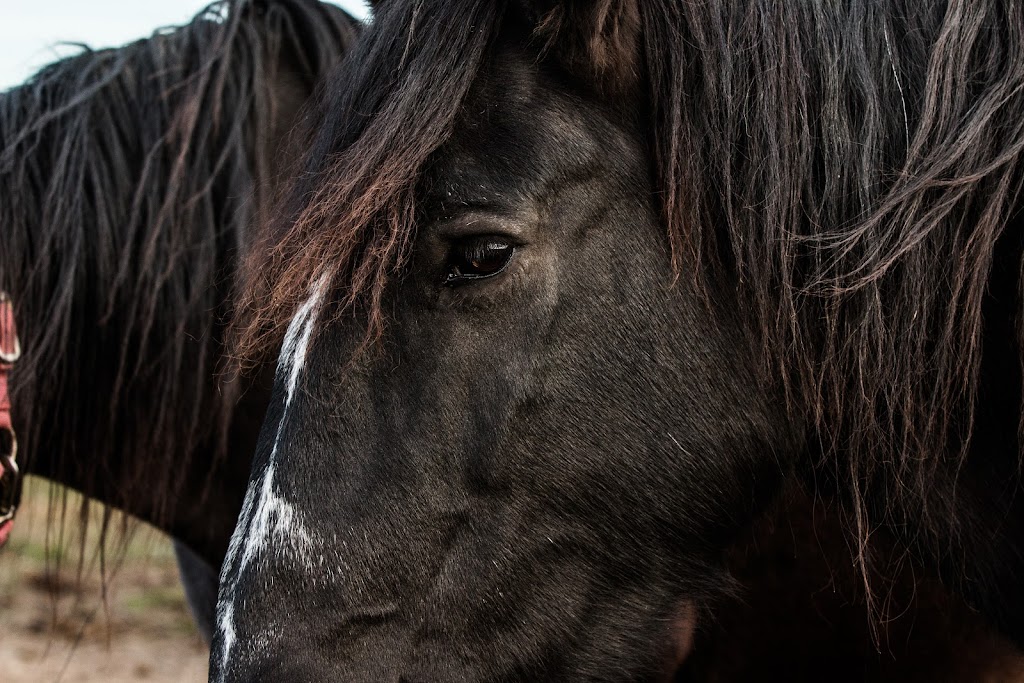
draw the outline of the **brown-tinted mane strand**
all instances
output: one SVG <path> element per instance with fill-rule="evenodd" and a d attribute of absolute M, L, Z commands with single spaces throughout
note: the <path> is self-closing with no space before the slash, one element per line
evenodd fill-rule
<path fill-rule="evenodd" d="M 356 29 L 342 13 L 310 0 L 227 0 L 212 4 L 189 23 L 116 49 L 88 50 L 48 66 L 23 85 L 0 94 L 0 286 L 13 293 L 25 353 L 14 370 L 13 398 L 23 457 L 49 458 L 77 487 L 109 490 L 111 503 L 152 510 L 152 520 L 168 518 L 178 498 L 191 457 L 221 458 L 227 424 L 237 399 L 237 385 L 215 380 L 224 320 L 230 313 L 238 257 L 250 247 L 253 226 L 266 211 L 265 187 L 272 170 L 270 135 L 279 121 L 274 83 L 282 53 L 301 79 L 313 81 L 338 61 Z M 115 481 L 111 471 L 126 473 Z"/>
<path fill-rule="evenodd" d="M 438 4 L 419 1 L 407 3 L 384 3 L 375 16 L 375 30 L 359 43 L 337 76 L 338 91 L 324 93 L 318 115 L 307 122 L 311 147 L 270 239 L 266 254 L 255 253 L 237 347 L 241 358 L 259 358 L 279 342 L 285 325 L 317 280 L 328 277 L 339 297 L 339 312 L 365 301 L 369 317 L 368 340 L 380 332 L 383 320 L 379 304 L 390 276 L 399 268 L 414 231 L 414 190 L 420 171 L 430 154 L 443 143 L 480 65 L 501 11 L 500 3 L 478 0 Z"/>

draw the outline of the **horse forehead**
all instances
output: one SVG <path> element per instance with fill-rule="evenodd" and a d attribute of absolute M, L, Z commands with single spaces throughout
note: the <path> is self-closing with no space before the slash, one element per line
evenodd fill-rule
<path fill-rule="evenodd" d="M 579 98 L 561 88 L 534 64 L 525 64 L 517 54 L 509 57 L 509 78 L 502 78 L 503 62 L 486 72 L 471 93 L 450 138 L 435 152 L 423 175 L 422 187 L 429 204 L 456 205 L 490 204 L 495 197 L 532 196 L 544 184 L 574 167 L 607 161 L 606 142 L 616 134 L 602 117 Z"/>

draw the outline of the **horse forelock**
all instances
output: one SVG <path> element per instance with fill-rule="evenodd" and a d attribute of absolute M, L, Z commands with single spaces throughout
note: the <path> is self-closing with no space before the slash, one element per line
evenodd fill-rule
<path fill-rule="evenodd" d="M 358 308 L 367 314 L 367 343 L 380 335 L 384 322 L 380 308 L 385 287 L 402 264 L 415 230 L 415 187 L 425 162 L 449 135 L 457 113 L 479 69 L 503 4 L 478 0 L 430 4 L 419 0 L 411 3 L 385 3 L 376 10 L 374 22 L 343 67 L 334 75 L 334 87 L 323 94 L 316 114 L 305 121 L 310 147 L 288 195 L 267 236 L 267 249 L 254 253 L 235 345 L 238 357 L 244 361 L 259 360 L 279 344 L 286 327 L 314 283 L 327 276 L 337 297 L 335 312 Z"/>

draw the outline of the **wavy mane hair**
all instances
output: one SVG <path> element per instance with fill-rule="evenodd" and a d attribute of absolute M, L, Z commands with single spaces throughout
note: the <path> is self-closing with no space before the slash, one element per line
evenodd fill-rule
<path fill-rule="evenodd" d="M 252 246 L 256 226 L 265 214 L 276 165 L 274 134 L 281 126 L 279 75 L 309 87 L 341 58 L 357 27 L 346 15 L 312 0 L 226 0 L 211 4 L 186 25 L 159 30 L 152 36 L 115 49 L 88 50 L 44 68 L 23 85 L 0 94 L 0 286 L 13 294 L 24 353 L 14 370 L 12 393 L 23 456 L 46 456 L 79 487 L 90 490 L 103 481 L 115 506 L 143 499 L 157 522 L 173 509 L 192 458 L 215 460 L 224 454 L 227 424 L 238 400 L 240 383 L 216 380 L 223 353 L 222 329 L 232 307 L 239 258 Z M 278 73 L 282 62 L 295 72 Z"/>
<path fill-rule="evenodd" d="M 842 471 L 862 563 L 871 528 L 864 500 L 874 494 L 891 503 L 882 514 L 946 533 L 955 530 L 955 500 L 936 509 L 927 489 L 943 466 L 955 473 L 971 441 L 977 408 L 983 343 L 983 304 L 1005 227 L 1019 207 L 1024 126 L 1024 5 L 996 0 L 909 0 L 774 2 L 759 0 L 603 0 L 593 3 L 516 2 L 541 6 L 536 43 L 571 66 L 583 58 L 608 78 L 639 73 L 642 104 L 654 125 L 650 137 L 666 233 L 677 268 L 687 256 L 709 265 L 694 277 L 726 277 L 746 305 L 749 328 L 763 355 L 767 376 L 784 385 L 792 409 L 808 416 L 827 461 Z M 305 162 L 265 252 L 253 268 L 238 350 L 251 358 L 278 336 L 313 283 L 326 276 L 335 284 L 338 311 L 367 311 L 371 340 L 386 322 L 380 304 L 385 286 L 399 273 L 415 230 L 417 178 L 433 152 L 444 142 L 512 3 L 484 0 L 382 2 L 375 22 L 338 78 L 347 85 L 324 100 Z M 571 39 L 585 20 L 595 23 L 590 42 Z M 1013 308 L 1019 313 L 1019 291 L 1012 292 Z"/>

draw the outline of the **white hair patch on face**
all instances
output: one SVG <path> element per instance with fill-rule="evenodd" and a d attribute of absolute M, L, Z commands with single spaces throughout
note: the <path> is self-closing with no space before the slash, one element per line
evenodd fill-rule
<path fill-rule="evenodd" d="M 218 625 L 221 635 L 223 646 L 224 659 L 222 661 L 222 665 L 226 664 L 226 658 L 228 653 L 230 653 L 236 639 L 233 622 L 233 605 L 229 603 L 224 608 L 221 617 L 218 621 Z"/>
<path fill-rule="evenodd" d="M 307 563 L 314 547 L 314 537 L 303 525 L 299 512 L 275 491 L 274 480 L 277 467 L 279 445 L 305 362 L 309 344 L 327 288 L 328 278 L 325 274 L 318 280 L 309 298 L 299 307 L 290 323 L 283 342 L 277 369 L 278 377 L 285 377 L 285 401 L 268 462 L 259 483 L 250 482 L 236 529 L 231 539 L 221 574 L 221 597 L 217 622 L 222 645 L 220 677 L 225 676 L 229 656 L 236 639 L 233 619 L 236 582 L 243 572 L 273 540 L 284 542 L 291 552 Z"/>

